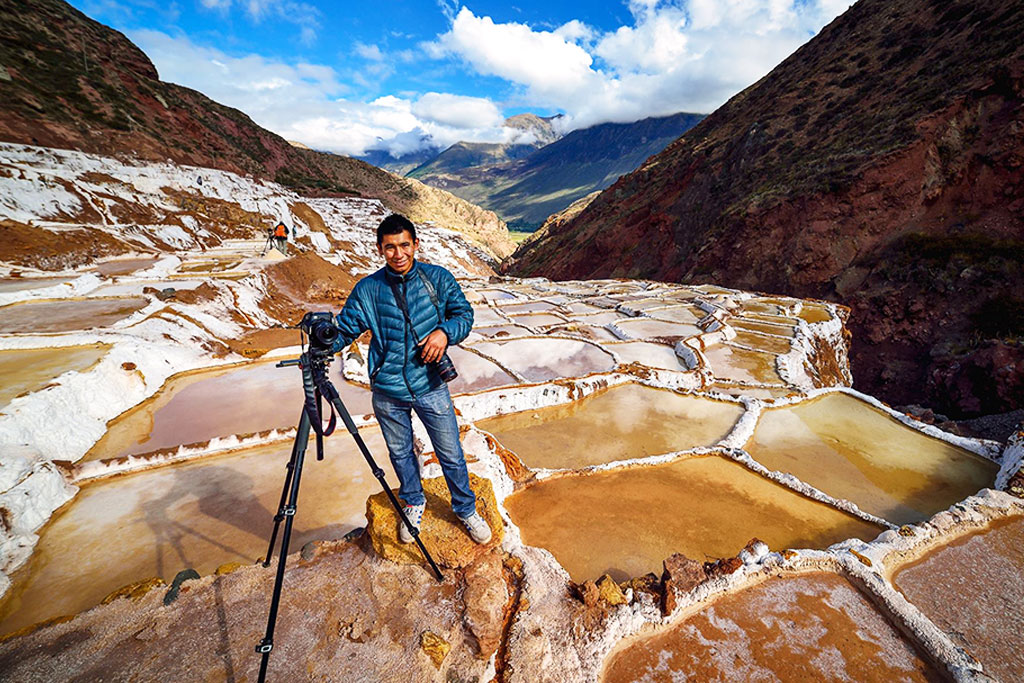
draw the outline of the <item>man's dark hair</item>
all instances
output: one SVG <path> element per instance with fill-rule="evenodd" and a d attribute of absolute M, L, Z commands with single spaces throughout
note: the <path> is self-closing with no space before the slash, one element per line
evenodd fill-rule
<path fill-rule="evenodd" d="M 377 229 L 377 243 L 380 247 L 384 235 L 399 234 L 404 231 L 408 231 L 413 241 L 416 242 L 416 229 L 413 223 L 405 217 L 399 214 L 391 214 L 381 221 Z"/>

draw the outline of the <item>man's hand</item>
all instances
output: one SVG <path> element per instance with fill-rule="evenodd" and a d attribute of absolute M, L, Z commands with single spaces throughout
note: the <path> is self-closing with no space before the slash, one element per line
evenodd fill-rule
<path fill-rule="evenodd" d="M 445 352 L 448 344 L 448 338 L 445 332 L 440 329 L 436 329 L 420 342 L 421 350 L 421 358 L 427 363 L 437 362 Z"/>

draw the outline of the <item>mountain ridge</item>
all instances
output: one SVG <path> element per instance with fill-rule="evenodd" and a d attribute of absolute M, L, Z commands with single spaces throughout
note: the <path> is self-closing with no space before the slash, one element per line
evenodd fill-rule
<path fill-rule="evenodd" d="M 146 160 L 171 160 L 176 163 L 215 168 L 273 180 L 310 196 L 353 195 L 380 198 L 385 204 L 419 222 L 432 220 L 465 233 L 500 257 L 512 250 L 504 224 L 493 214 L 452 195 L 346 157 L 299 148 L 253 122 L 245 113 L 218 103 L 193 89 L 161 81 L 150 59 L 123 34 L 105 26 L 60 0 L 31 0 L 22 4 L 0 4 L 0 59 L 6 76 L 0 83 L 5 95 L 0 100 L 0 140 L 111 155 L 130 155 Z"/>
<path fill-rule="evenodd" d="M 634 172 L 621 178 L 573 219 L 550 229 L 506 261 L 505 272 L 558 278 L 641 277 L 685 282 L 710 281 L 732 287 L 831 299 L 851 305 L 855 386 L 899 405 L 917 401 L 924 386 L 928 401 L 955 416 L 1019 409 L 1024 394 L 1023 327 L 1011 314 L 1022 306 L 1022 269 L 1011 267 L 1024 242 L 1024 113 L 1024 51 L 1018 38 L 1024 31 L 1024 9 L 991 1 L 941 3 L 917 0 L 895 6 L 876 0 L 861 0 L 757 83 L 744 90 Z"/>

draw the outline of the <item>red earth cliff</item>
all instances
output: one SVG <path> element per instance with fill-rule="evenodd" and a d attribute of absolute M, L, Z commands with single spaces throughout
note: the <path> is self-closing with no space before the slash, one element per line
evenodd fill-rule
<path fill-rule="evenodd" d="M 835 300 L 851 307 L 852 361 L 855 386 L 895 404 L 925 401 L 956 417 L 1024 408 L 1024 90 L 1024 5 L 990 0 L 963 2 L 861 0 L 756 84 L 741 92 L 680 139 L 604 192 L 576 218 L 529 242 L 507 261 L 503 270 L 519 276 L 543 275 L 554 278 L 639 277 L 685 282 L 713 282 L 726 286 Z"/>

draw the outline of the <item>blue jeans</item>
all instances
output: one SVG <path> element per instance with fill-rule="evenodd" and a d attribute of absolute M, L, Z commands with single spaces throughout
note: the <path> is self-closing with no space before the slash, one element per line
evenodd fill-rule
<path fill-rule="evenodd" d="M 396 399 L 375 390 L 372 395 L 373 408 L 388 448 L 391 461 L 400 484 L 399 495 L 408 506 L 425 504 L 418 461 L 413 451 L 413 438 L 411 411 L 415 411 L 426 429 L 451 494 L 452 507 L 457 516 L 466 518 L 476 511 L 476 498 L 470 486 L 467 467 L 459 438 L 459 432 L 453 404 L 447 386 L 444 385 L 411 401 Z"/>

